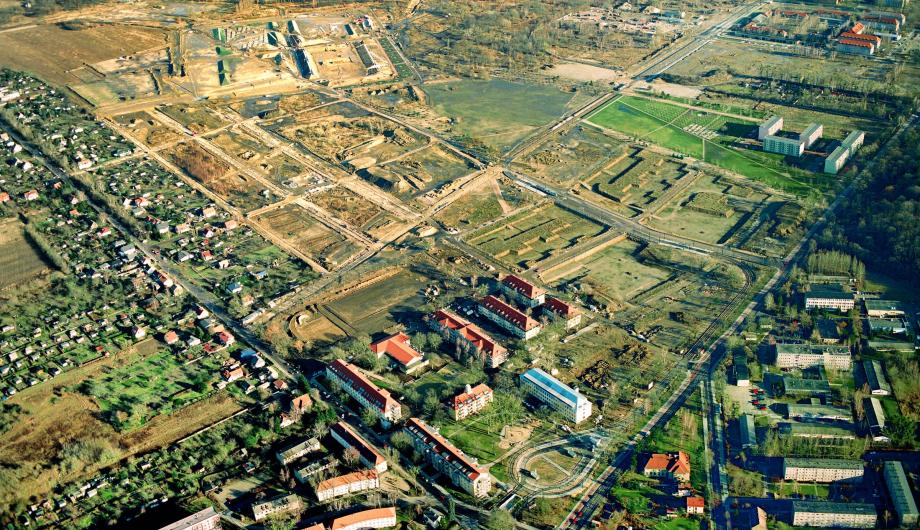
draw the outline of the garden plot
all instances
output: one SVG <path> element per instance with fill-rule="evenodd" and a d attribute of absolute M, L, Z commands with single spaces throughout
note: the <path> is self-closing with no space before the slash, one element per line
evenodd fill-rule
<path fill-rule="evenodd" d="M 333 268 L 347 260 L 360 250 L 359 246 L 340 234 L 313 218 L 306 209 L 296 204 L 290 204 L 259 215 L 256 219 L 279 237 L 306 254 L 310 255 L 327 268 Z"/>
<path fill-rule="evenodd" d="M 244 211 L 251 211 L 268 205 L 273 202 L 273 195 L 262 183 L 253 178 L 236 172 L 225 162 L 216 156 L 208 152 L 194 142 L 180 144 L 168 152 L 169 159 L 190 176 L 234 206 Z"/>
<path fill-rule="evenodd" d="M 114 120 L 125 128 L 131 136 L 139 142 L 152 147 L 156 147 L 178 141 L 184 137 L 172 128 L 168 127 L 148 113 L 144 112 L 135 112 L 133 113 L 123 114 L 115 117 Z"/>
<path fill-rule="evenodd" d="M 532 267 L 562 251 L 605 231 L 606 227 L 553 205 L 545 205 L 509 217 L 494 225 L 478 230 L 466 238 L 467 242 L 489 255 L 510 265 L 527 269 Z"/>
<path fill-rule="evenodd" d="M 227 125 L 227 122 L 217 115 L 214 111 L 203 105 L 173 104 L 158 106 L 156 110 L 172 119 L 188 129 L 195 134 L 201 134 L 218 128 Z"/>
<path fill-rule="evenodd" d="M 24 283 L 49 270 L 49 266 L 38 252 L 28 240 L 23 230 L 22 224 L 16 219 L 0 220 L 0 290 Z"/>
<path fill-rule="evenodd" d="M 647 150 L 640 150 L 633 151 L 628 157 L 620 157 L 591 177 L 586 183 L 595 193 L 618 203 L 643 208 L 649 207 L 665 194 L 676 182 L 687 175 L 684 164 Z"/>
<path fill-rule="evenodd" d="M 558 137 L 553 136 L 531 152 L 514 160 L 512 166 L 514 170 L 530 175 L 550 183 L 566 186 L 570 186 L 579 178 L 596 173 L 610 158 L 616 158 L 622 154 L 624 147 L 623 143 L 591 127 L 579 125 L 570 129 Z"/>

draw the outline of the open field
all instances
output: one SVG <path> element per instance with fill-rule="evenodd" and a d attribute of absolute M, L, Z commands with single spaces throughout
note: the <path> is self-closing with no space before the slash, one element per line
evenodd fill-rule
<path fill-rule="evenodd" d="M 16 53 L 4 53 L 0 59 L 0 64 L 16 69 L 30 71 L 49 81 L 64 84 L 83 81 L 68 71 L 90 64 L 158 46 L 165 46 L 165 39 L 162 31 L 150 28 L 112 24 L 103 24 L 72 30 L 52 24 L 47 24 L 19 31 L 0 33 L 0 48 L 7 50 L 16 50 Z"/>
<path fill-rule="evenodd" d="M 572 95 L 550 86 L 507 82 L 502 80 L 481 81 L 473 80 L 462 80 L 428 86 L 425 89 L 432 107 L 441 115 L 453 119 L 453 133 L 457 136 L 467 136 L 491 148 L 502 149 L 509 147 L 535 129 L 552 121 L 562 114 L 573 99 Z M 538 106 L 533 103 L 539 101 Z"/>
<path fill-rule="evenodd" d="M 330 302 L 325 306 L 336 316 L 360 332 L 370 334 L 381 332 L 399 322 L 417 321 L 421 316 L 418 312 L 418 306 L 425 303 L 421 293 L 428 283 L 430 279 L 409 270 L 403 270 L 393 276 L 351 293 L 342 298 Z"/>
<path fill-rule="evenodd" d="M 375 237 L 384 232 L 397 221 L 394 217 L 378 206 L 345 187 L 335 186 L 333 188 L 309 195 L 307 199 L 318 206 L 344 222 Z"/>
<path fill-rule="evenodd" d="M 172 128 L 168 127 L 146 112 L 137 112 L 133 113 L 123 114 L 112 118 L 118 123 L 127 128 L 130 135 L 140 142 L 151 147 L 155 147 L 180 140 L 183 136 Z"/>
<path fill-rule="evenodd" d="M 624 147 L 622 142 L 607 135 L 602 131 L 579 124 L 558 136 L 551 136 L 546 141 L 526 155 L 515 159 L 512 167 L 516 170 L 549 182 L 562 185 L 571 185 L 578 179 L 595 172 L 610 159 L 619 157 Z"/>
<path fill-rule="evenodd" d="M 74 480 L 122 458 L 166 445 L 194 431 L 202 426 L 223 418 L 240 409 L 240 404 L 223 392 L 169 414 L 155 417 L 142 428 L 126 433 L 118 433 L 112 425 L 102 419 L 101 410 L 96 400 L 74 390 L 81 382 L 101 377 L 111 370 L 130 370 L 135 363 L 141 363 L 159 350 L 159 343 L 151 340 L 129 350 L 67 372 L 55 378 L 54 383 L 40 385 L 23 390 L 8 401 L 22 407 L 23 414 L 11 430 L 4 434 L 4 444 L 0 444 L 0 460 L 3 464 L 5 479 L 0 481 L 0 500 L 5 501 L 48 493 L 56 484 Z M 97 456 L 91 459 L 79 458 L 75 446 L 98 451 Z"/>
<path fill-rule="evenodd" d="M 817 174 L 788 165 L 786 157 L 773 153 L 765 153 L 749 139 L 756 136 L 756 122 L 714 114 L 702 109 L 690 109 L 664 101 L 624 95 L 589 116 L 588 122 L 644 140 L 758 180 L 778 189 L 801 195 L 809 195 L 815 190 L 830 190 L 838 181 L 829 175 Z M 817 164 L 810 155 L 797 160 L 803 163 Z"/>
<path fill-rule="evenodd" d="M 601 234 L 606 227 L 553 205 L 544 205 L 520 213 L 474 232 L 467 237 L 467 242 L 494 257 L 514 266 L 528 268 L 587 239 Z"/>
<path fill-rule="evenodd" d="M 437 145 L 431 145 L 408 155 L 385 164 L 381 167 L 401 177 L 409 186 L 404 193 L 397 195 L 409 195 L 414 196 L 431 191 L 471 172 L 473 168 L 463 159 L 451 152 Z"/>
<path fill-rule="evenodd" d="M 223 126 L 228 124 L 205 105 L 170 104 L 157 107 L 157 111 L 169 117 L 196 134 L 201 134 Z"/>
<path fill-rule="evenodd" d="M 266 206 L 272 202 L 272 196 L 262 183 L 254 178 L 239 173 L 221 158 L 207 151 L 196 142 L 184 142 L 171 149 L 167 153 L 171 160 L 190 177 L 196 180 L 234 206 L 244 211 L 254 210 Z"/>
<path fill-rule="evenodd" d="M 217 134 L 208 138 L 211 143 L 220 148 L 225 152 L 245 162 L 255 164 L 261 161 L 263 157 L 272 150 L 258 139 L 247 133 L 236 129 L 227 129 L 221 131 Z"/>
<path fill-rule="evenodd" d="M 49 266 L 44 259 L 28 240 L 23 230 L 21 223 L 15 219 L 0 220 L 0 290 L 26 282 L 48 270 Z"/>
<path fill-rule="evenodd" d="M 347 238 L 313 218 L 307 210 L 296 204 L 289 204 L 259 215 L 257 221 L 302 252 L 311 256 L 326 267 L 332 268 L 348 259 L 359 251 L 359 247 Z"/>

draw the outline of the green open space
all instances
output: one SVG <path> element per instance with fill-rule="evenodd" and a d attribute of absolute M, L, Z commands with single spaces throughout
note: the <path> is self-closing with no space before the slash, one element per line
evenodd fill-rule
<path fill-rule="evenodd" d="M 628 300 L 637 294 L 667 280 L 670 276 L 669 271 L 645 263 L 637 257 L 636 253 L 640 248 L 640 244 L 629 240 L 625 240 L 608 247 L 584 260 L 577 261 L 558 279 L 563 283 L 579 279 L 591 285 L 595 291 L 615 300 Z"/>
<path fill-rule="evenodd" d="M 419 317 L 417 308 L 425 303 L 421 293 L 429 280 L 423 276 L 407 270 L 403 270 L 393 276 L 327 304 L 328 308 L 336 315 L 358 331 L 369 335 L 390 328 L 398 322 Z"/>

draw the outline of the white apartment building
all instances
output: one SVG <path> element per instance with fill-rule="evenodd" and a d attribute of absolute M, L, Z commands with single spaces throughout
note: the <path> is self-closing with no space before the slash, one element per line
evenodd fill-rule
<path fill-rule="evenodd" d="M 533 368 L 521 374 L 520 379 L 522 388 L 539 401 L 560 412 L 569 420 L 577 424 L 589 418 L 592 413 L 592 403 L 585 397 L 577 391 L 566 385 L 539 368 Z"/>

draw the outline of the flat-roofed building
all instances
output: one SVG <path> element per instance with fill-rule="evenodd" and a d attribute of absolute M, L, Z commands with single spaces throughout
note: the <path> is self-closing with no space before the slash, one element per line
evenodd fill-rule
<path fill-rule="evenodd" d="M 801 157 L 804 152 L 805 147 L 804 142 L 797 137 L 793 138 L 783 136 L 769 135 L 763 138 L 763 145 L 764 151 L 796 157 Z"/>
<path fill-rule="evenodd" d="M 894 300 L 868 299 L 864 301 L 868 317 L 874 318 L 892 318 L 905 316 L 905 310 L 902 303 Z"/>
<path fill-rule="evenodd" d="M 397 525 L 396 511 L 395 507 L 385 507 L 365 510 L 336 518 L 332 522 L 329 526 L 329 530 L 352 530 L 371 529 L 388 528 Z"/>
<path fill-rule="evenodd" d="M 319 451 L 321 447 L 319 440 L 313 437 L 285 447 L 276 453 L 276 457 L 281 464 L 285 465 L 312 452 Z"/>
<path fill-rule="evenodd" d="M 811 379 L 799 377 L 795 377 L 785 374 L 782 378 L 783 390 L 785 395 L 794 396 L 827 396 L 831 394 L 831 388 L 829 382 L 825 379 Z"/>
<path fill-rule="evenodd" d="M 534 308 L 544 303 L 546 298 L 545 290 L 538 287 L 532 283 L 516 275 L 509 274 L 500 281 L 500 285 L 503 292 L 519 303 L 529 308 Z"/>
<path fill-rule="evenodd" d="M 739 419 L 739 424 L 741 444 L 742 448 L 749 448 L 758 446 L 754 417 L 750 414 L 742 414 Z"/>
<path fill-rule="evenodd" d="M 760 124 L 758 130 L 758 140 L 764 140 L 768 136 L 772 135 L 781 130 L 783 126 L 783 118 L 775 115 L 769 118 Z"/>
<path fill-rule="evenodd" d="M 212 506 L 202 510 L 180 520 L 160 528 L 160 530 L 217 530 L 221 528 L 220 521 L 220 516 Z"/>
<path fill-rule="evenodd" d="M 842 142 L 842 144 L 848 148 L 852 154 L 857 150 L 863 145 L 865 137 L 865 132 L 858 130 L 854 130 L 848 134 Z"/>
<path fill-rule="evenodd" d="M 414 373 L 428 364 L 423 354 L 412 347 L 409 336 L 404 333 L 400 332 L 375 342 L 370 345 L 370 349 L 380 358 L 384 355 L 388 356 L 393 364 L 397 365 L 402 371 L 409 374 Z"/>
<path fill-rule="evenodd" d="M 819 139 L 820 139 L 823 133 L 823 125 L 816 123 L 811 123 L 806 128 L 799 136 L 799 140 L 803 142 L 806 149 L 810 147 Z"/>
<path fill-rule="evenodd" d="M 393 398 L 387 390 L 381 389 L 374 384 L 355 366 L 340 359 L 336 359 L 327 366 L 326 374 L 329 379 L 337 382 L 341 385 L 342 389 L 364 407 L 373 411 L 385 426 L 401 419 L 401 404 Z"/>
<path fill-rule="evenodd" d="M 564 320 L 566 330 L 577 327 L 581 322 L 582 318 L 582 314 L 580 310 L 572 304 L 554 297 L 548 297 L 543 305 L 543 313 L 553 318 L 559 318 Z"/>
<path fill-rule="evenodd" d="M 295 467 L 294 472 L 294 476 L 300 483 L 305 484 L 315 475 L 331 470 L 337 467 L 339 463 L 333 456 L 328 455 L 324 457 Z"/>
<path fill-rule="evenodd" d="M 507 349 L 500 344 L 478 327 L 461 318 L 452 312 L 445 310 L 436 310 L 428 319 L 428 323 L 431 328 L 442 333 L 446 333 L 451 339 L 475 350 L 488 368 L 496 368 L 504 362 L 508 356 Z"/>
<path fill-rule="evenodd" d="M 592 403 L 577 390 L 573 389 L 539 368 L 532 368 L 521 374 L 520 379 L 522 388 L 535 398 L 555 410 L 563 414 L 565 418 L 577 424 L 589 418 L 592 413 Z"/>
<path fill-rule="evenodd" d="M 880 401 L 876 397 L 864 398 L 863 406 L 867 428 L 874 441 L 883 442 L 887 442 L 889 439 L 886 434 L 886 419 L 884 411 Z"/>
<path fill-rule="evenodd" d="M 375 469 L 367 469 L 358 471 L 335 477 L 330 478 L 317 484 L 315 488 L 315 492 L 318 500 L 322 502 L 335 498 L 360 492 L 380 488 L 379 475 Z"/>
<path fill-rule="evenodd" d="M 863 477 L 864 470 L 862 461 L 856 460 L 820 458 L 784 458 L 783 462 L 784 474 L 784 479 L 802 482 L 811 482 L 828 483 Z"/>
<path fill-rule="evenodd" d="M 850 155 L 850 150 L 844 146 L 841 145 L 836 147 L 827 157 L 824 162 L 824 172 L 830 174 L 837 174 L 843 166 L 844 166 Z"/>
<path fill-rule="evenodd" d="M 797 501 L 792 501 L 793 521 L 793 526 L 852 528 L 874 528 L 877 521 L 877 513 L 874 505 L 865 503 L 851 503 L 820 501 Z"/>
<path fill-rule="evenodd" d="M 836 370 L 850 370 L 852 363 L 851 353 L 848 345 L 802 344 L 793 344 L 777 343 L 776 347 L 776 366 L 780 368 L 797 368 L 802 369 L 817 366 L 822 366 L 827 369 Z"/>
<path fill-rule="evenodd" d="M 733 357 L 733 371 L 736 382 L 736 386 L 743 387 L 750 387 L 750 373 L 747 361 L 746 353 L 740 352 Z"/>
<path fill-rule="evenodd" d="M 473 387 L 467 385 L 464 392 L 454 397 L 453 404 L 454 420 L 458 421 L 476 413 L 477 413 L 493 401 L 493 390 L 486 385 L 481 383 Z"/>
<path fill-rule="evenodd" d="M 844 289 L 838 285 L 826 285 L 822 286 L 811 286 L 809 292 L 805 293 L 805 310 L 818 309 L 826 309 L 837 310 L 842 312 L 852 310 L 855 305 L 855 295 L 851 292 Z"/>
<path fill-rule="evenodd" d="M 413 446 L 416 452 L 432 464 L 434 468 L 448 476 L 452 483 L 475 497 L 482 497 L 487 496 L 491 488 L 491 476 L 488 471 L 480 466 L 442 436 L 434 429 L 418 418 L 411 418 L 407 421 L 405 429 L 412 441 Z"/>
<path fill-rule="evenodd" d="M 514 335 L 522 339 L 527 340 L 533 338 L 541 331 L 542 327 L 539 322 L 517 309 L 494 296 L 488 295 L 481 300 L 479 306 L 479 313 Z"/>
<path fill-rule="evenodd" d="M 901 335 L 907 333 L 909 326 L 906 321 L 901 318 L 876 318 L 870 317 L 868 319 L 869 331 L 873 336 L 878 334 L 891 335 Z"/>
<path fill-rule="evenodd" d="M 897 513 L 899 525 L 903 527 L 912 527 L 916 525 L 920 519 L 920 514 L 903 467 L 902 463 L 898 461 L 885 461 L 883 465 L 883 472 L 886 485 L 892 505 Z"/>
<path fill-rule="evenodd" d="M 838 344 L 842 341 L 836 321 L 828 318 L 820 318 L 816 320 L 812 336 L 812 340 L 826 344 Z"/>
<path fill-rule="evenodd" d="M 855 433 L 850 429 L 826 425 L 820 425 L 800 423 L 783 423 L 779 425 L 779 432 L 783 435 L 798 438 L 828 439 L 855 440 Z"/>
<path fill-rule="evenodd" d="M 274 515 L 298 512 L 302 509 L 303 505 L 300 497 L 295 494 L 290 494 L 276 497 L 263 502 L 254 503 L 252 506 L 253 517 L 255 521 L 260 521 Z"/>
<path fill-rule="evenodd" d="M 883 367 L 881 362 L 876 360 L 870 360 L 866 359 L 861 362 L 866 382 L 872 395 L 887 396 L 891 394 L 891 387 L 885 375 Z"/>
<path fill-rule="evenodd" d="M 803 421 L 851 421 L 852 417 L 852 412 L 848 409 L 818 404 L 789 404 L 787 407 L 787 418 Z"/>
<path fill-rule="evenodd" d="M 368 467 L 377 470 L 379 474 L 387 471 L 387 463 L 384 457 L 369 443 L 359 435 L 347 424 L 343 422 L 339 422 L 330 426 L 330 435 L 345 449 L 352 448 L 357 449 L 361 463 Z"/>

